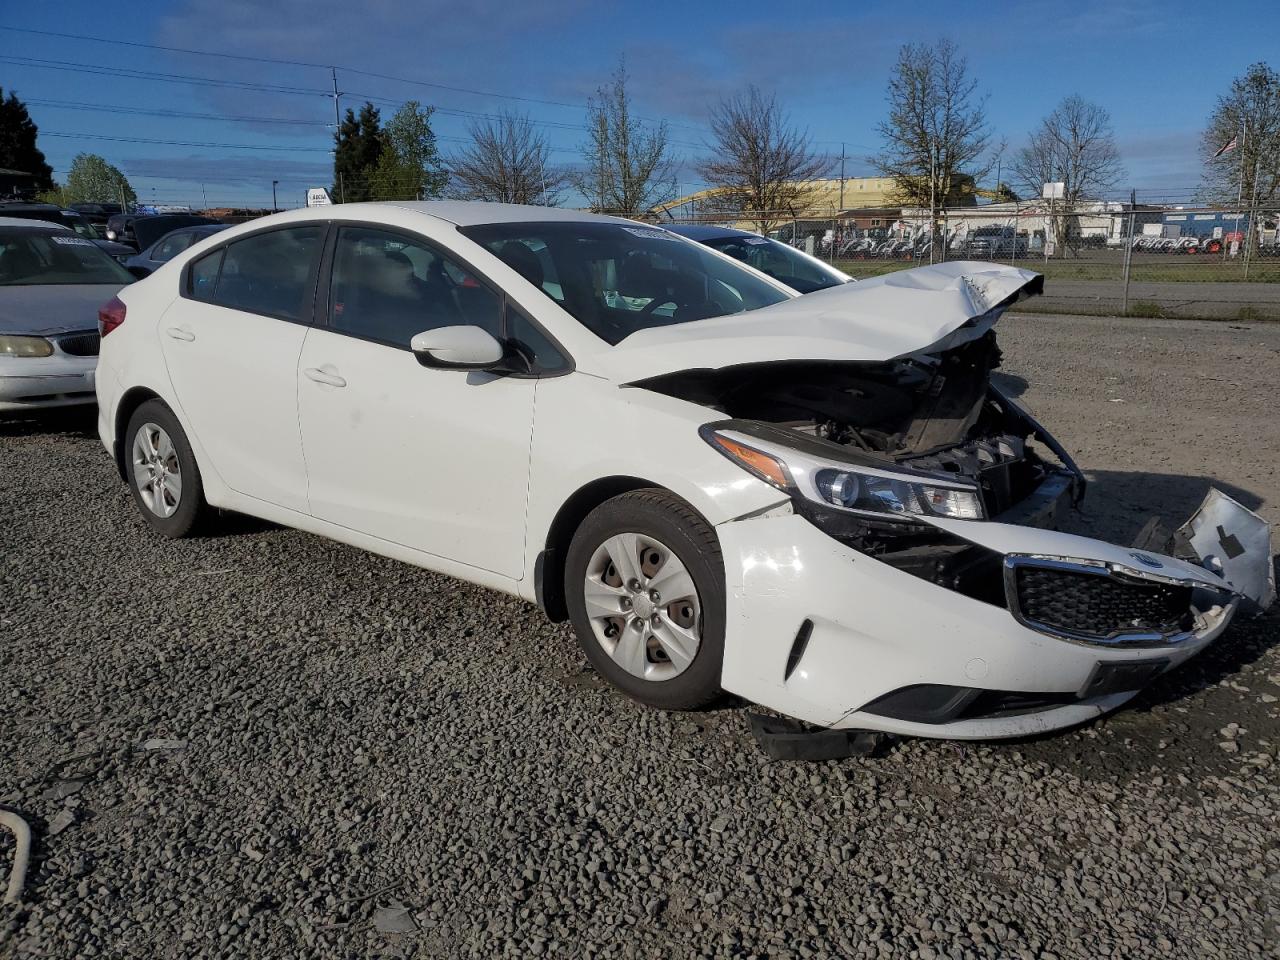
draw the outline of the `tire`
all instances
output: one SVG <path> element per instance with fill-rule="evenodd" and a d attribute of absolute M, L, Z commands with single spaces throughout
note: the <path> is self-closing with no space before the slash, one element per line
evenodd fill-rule
<path fill-rule="evenodd" d="M 665 710 L 690 710 L 704 707 L 719 696 L 725 629 L 725 575 L 718 539 L 713 529 L 688 503 L 663 489 L 643 489 L 622 494 L 598 506 L 582 522 L 569 546 L 565 569 L 566 602 L 578 640 L 590 662 L 601 675 L 638 702 Z M 642 589 L 636 591 L 626 584 L 612 557 L 625 555 L 630 543 Z M 667 588 L 671 584 L 667 597 L 654 602 L 651 587 Z M 619 614 L 612 619 L 604 612 L 616 602 Z M 642 654 L 637 657 L 637 635 L 643 638 Z M 653 564 L 655 553 L 661 552 L 660 564 Z"/>
<path fill-rule="evenodd" d="M 197 531 L 211 511 L 204 497 L 199 469 L 184 430 L 168 406 L 158 400 L 149 400 L 138 407 L 131 417 L 124 435 L 124 456 L 127 480 L 135 502 L 143 518 L 153 530 L 168 539 L 184 538 Z M 147 479 L 154 480 L 163 466 L 163 483 L 159 488 Z"/>

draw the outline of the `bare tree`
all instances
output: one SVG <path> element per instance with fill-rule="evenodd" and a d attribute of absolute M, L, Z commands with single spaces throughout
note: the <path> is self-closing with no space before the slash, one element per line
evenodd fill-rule
<path fill-rule="evenodd" d="M 1235 79 L 1228 94 L 1220 97 L 1202 137 L 1201 150 L 1206 162 L 1203 191 L 1208 201 L 1225 204 L 1239 204 L 1243 210 L 1256 211 L 1259 205 L 1274 203 L 1280 190 L 1280 76 L 1265 63 L 1257 63 L 1248 68 L 1244 76 Z M 1257 227 L 1248 231 L 1249 243 L 1257 244 Z"/>
<path fill-rule="evenodd" d="M 504 110 L 492 119 L 474 122 L 469 127 L 470 143 L 460 149 L 449 161 L 451 178 L 448 193 L 459 199 L 553 206 L 558 205 L 568 178 L 566 172 L 547 163 L 550 151 L 544 138 L 526 116 Z"/>
<path fill-rule="evenodd" d="M 1124 173 L 1109 114 L 1103 107 L 1073 95 L 1062 100 L 1029 136 L 1027 144 L 1016 153 L 1012 164 L 1015 175 L 1031 196 L 1040 196 L 1046 183 L 1063 182 L 1062 213 L 1053 217 L 1053 229 L 1059 246 L 1067 246 L 1079 236 L 1077 205 L 1084 200 L 1097 197 L 1117 184 Z"/>
<path fill-rule="evenodd" d="M 823 175 L 830 167 L 829 159 L 812 153 L 807 133 L 794 128 L 773 95 L 766 96 L 752 84 L 744 92 L 725 98 L 713 109 L 710 124 L 714 142 L 708 146 L 712 156 L 698 165 L 698 171 L 711 187 L 718 188 L 717 199 L 719 204 L 748 218 L 760 233 L 768 233 L 780 220 L 789 219 L 806 206 L 811 187 L 808 182 Z"/>
<path fill-rule="evenodd" d="M 936 226 L 939 208 L 959 189 L 962 176 L 983 177 L 991 165 L 981 165 L 988 150 L 990 135 L 984 112 L 985 98 L 977 95 L 977 81 L 970 76 L 967 61 L 952 41 L 944 39 L 932 46 L 909 44 L 902 46 L 890 77 L 887 93 L 889 116 L 876 127 L 885 142 L 881 156 L 868 158 L 881 174 L 894 180 L 898 201 L 930 209 L 932 221 Z"/>
<path fill-rule="evenodd" d="M 594 209 L 625 216 L 638 216 L 659 203 L 674 198 L 675 189 L 671 175 L 672 162 L 668 155 L 668 128 L 665 122 L 644 124 L 633 115 L 624 61 L 620 62 L 608 85 L 600 87 L 588 103 L 588 141 L 583 148 L 584 167 L 573 178 L 573 182 L 588 199 Z"/>

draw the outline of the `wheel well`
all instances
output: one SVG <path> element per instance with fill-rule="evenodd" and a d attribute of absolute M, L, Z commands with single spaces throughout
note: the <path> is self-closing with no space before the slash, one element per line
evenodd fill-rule
<path fill-rule="evenodd" d="M 128 390 L 121 398 L 117 406 L 114 427 L 114 457 L 121 480 L 127 482 L 127 473 L 124 435 L 130 419 L 135 411 L 144 403 L 152 399 L 161 399 L 158 394 L 145 387 L 135 387 Z"/>
<path fill-rule="evenodd" d="M 570 542 L 581 523 L 592 510 L 609 499 L 632 490 L 657 487 L 658 485 L 641 478 L 626 476 L 615 476 L 595 480 L 581 488 L 568 498 L 557 513 L 549 529 L 546 543 L 535 564 L 535 588 L 539 604 L 552 622 L 561 622 L 568 619 L 564 585 L 564 564 Z"/>

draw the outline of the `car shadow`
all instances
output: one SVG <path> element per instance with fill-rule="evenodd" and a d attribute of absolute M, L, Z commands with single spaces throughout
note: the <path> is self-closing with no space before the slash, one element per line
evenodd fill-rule
<path fill-rule="evenodd" d="M 92 439 L 97 437 L 97 407 L 93 404 L 28 412 L 0 414 L 0 438 L 13 438 L 41 436 L 62 436 Z"/>

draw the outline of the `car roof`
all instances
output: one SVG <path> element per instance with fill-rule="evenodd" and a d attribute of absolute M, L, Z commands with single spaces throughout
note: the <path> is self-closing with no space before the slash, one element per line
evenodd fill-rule
<path fill-rule="evenodd" d="M 500 223 L 569 222 L 634 223 L 634 220 L 554 207 L 495 203 L 479 201 L 387 201 L 369 206 L 395 206 L 429 215 L 464 227 Z M 314 210 L 325 210 L 330 208 L 310 208 Z"/>
<path fill-rule="evenodd" d="M 665 224 L 664 228 L 679 235 L 698 241 L 737 237 L 760 237 L 761 235 L 735 228 L 712 225 L 690 224 Z"/>
<path fill-rule="evenodd" d="M 39 228 L 69 231 L 72 229 L 64 224 L 50 221 L 13 217 L 0 216 L 0 227 L 23 228 Z"/>

